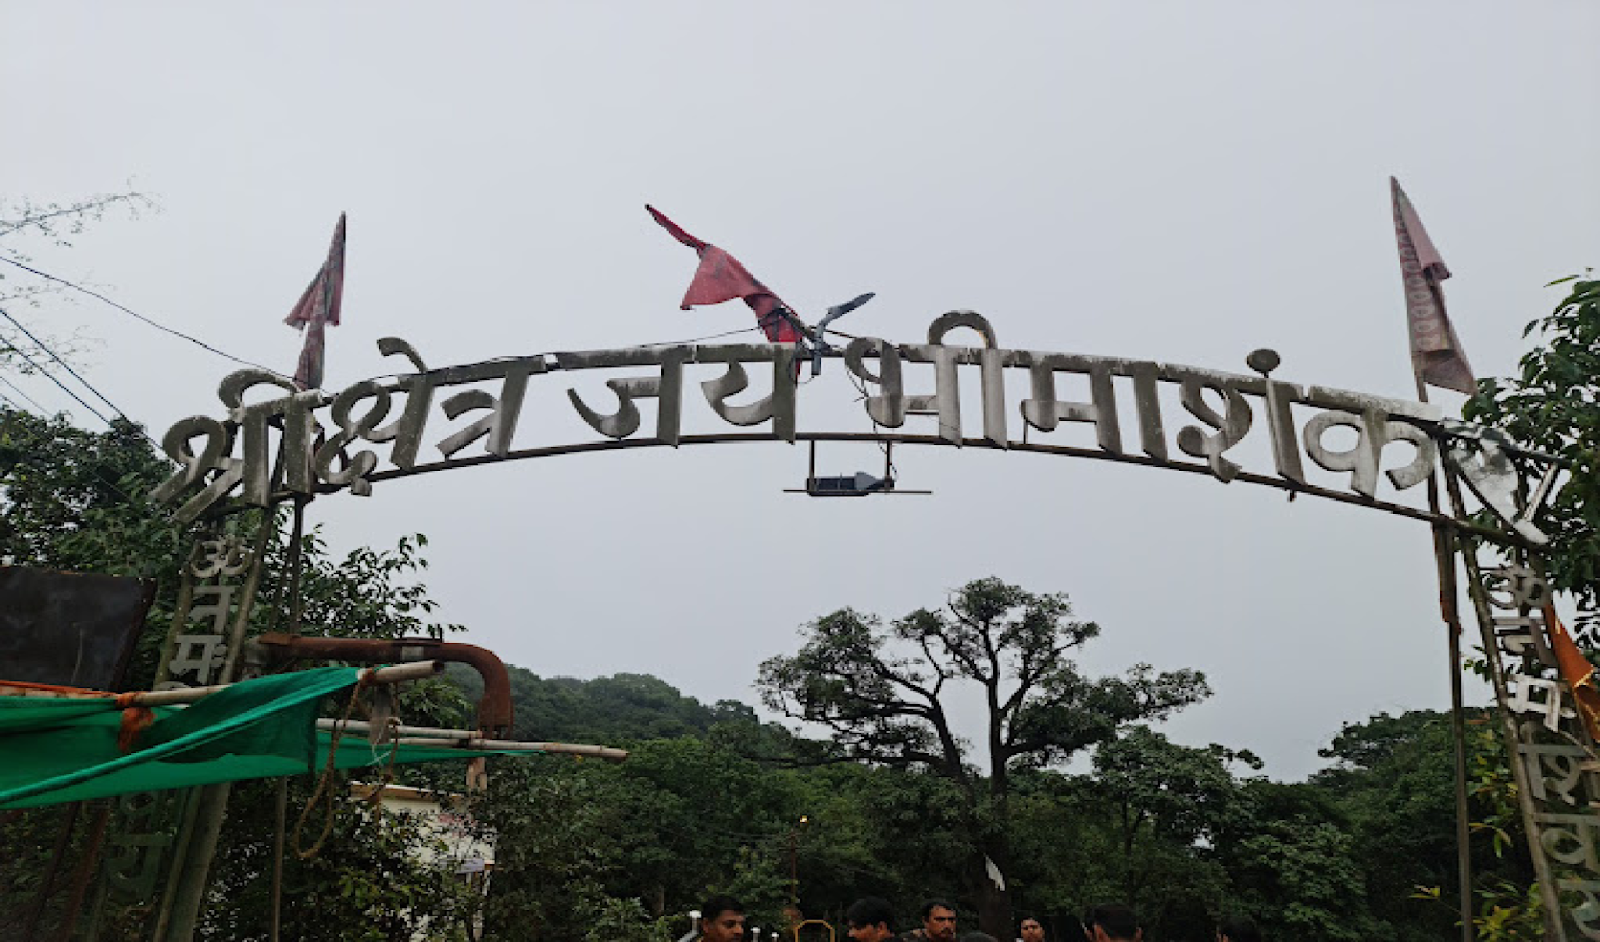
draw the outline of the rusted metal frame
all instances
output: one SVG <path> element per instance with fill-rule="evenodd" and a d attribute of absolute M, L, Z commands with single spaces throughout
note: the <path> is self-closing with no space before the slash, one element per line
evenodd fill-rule
<path fill-rule="evenodd" d="M 389 662 L 407 662 L 426 659 L 464 663 L 475 669 L 483 680 L 484 694 L 478 705 L 478 727 L 486 735 L 495 736 L 509 733 L 514 723 L 514 714 L 510 691 L 509 675 L 503 661 L 491 651 L 475 645 L 441 641 L 429 638 L 397 639 L 368 639 L 297 636 L 274 632 L 257 636 L 256 642 L 278 652 L 287 659 L 310 658 L 376 663 Z"/>
<path fill-rule="evenodd" d="M 1159 459 L 1137 454 L 1115 454 L 1091 448 L 1053 444 L 1010 442 L 1005 450 L 983 438 L 966 438 L 954 443 L 935 435 L 858 432 L 797 432 L 795 440 L 811 442 L 861 442 L 980 448 L 1091 459 L 1213 476 L 1208 465 Z M 1440 525 L 1502 545 L 1524 547 L 1528 544 L 1522 538 L 1451 516 L 1381 500 L 1377 500 L 1242 470 L 1233 479 L 1274 488 L 1294 494 L 1305 494 Z M 666 446 L 659 438 L 616 439 L 514 450 L 504 458 L 487 455 L 417 465 L 409 470 L 397 469 L 375 472 L 367 477 L 375 483 L 445 470 L 524 459 Z M 773 434 L 760 431 L 681 435 L 678 445 L 695 445 L 770 442 L 783 441 Z M 341 488 L 323 485 L 318 492 L 335 493 Z"/>
<path fill-rule="evenodd" d="M 1518 746 L 1520 742 L 1515 719 L 1509 707 L 1504 668 L 1499 655 L 1499 643 L 1494 631 L 1493 613 L 1483 583 L 1483 574 L 1477 558 L 1477 549 L 1471 536 L 1462 535 L 1462 557 L 1469 581 L 1469 596 L 1472 600 L 1495 696 L 1501 736 L 1512 772 L 1518 808 L 1523 818 L 1526 842 L 1543 904 L 1546 939 L 1556 942 L 1566 942 L 1567 938 L 1554 876 L 1544 852 L 1526 769 L 1519 758 Z M 1453 464 L 1446 454 L 1442 459 L 1447 489 L 1454 512 L 1465 517 L 1466 510 Z"/>

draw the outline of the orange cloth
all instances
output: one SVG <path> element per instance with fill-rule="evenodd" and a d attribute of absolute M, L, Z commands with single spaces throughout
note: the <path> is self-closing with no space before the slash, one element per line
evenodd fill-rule
<path fill-rule="evenodd" d="M 116 698 L 116 706 L 123 708 L 117 741 L 118 751 L 124 754 L 131 752 L 139 736 L 154 722 L 155 716 L 154 711 L 148 707 L 138 706 L 135 702 L 138 692 L 120 694 Z"/>
<path fill-rule="evenodd" d="M 1551 606 L 1545 606 L 1545 613 L 1551 648 L 1556 658 L 1560 674 L 1571 690 L 1577 711 L 1592 740 L 1600 742 L 1600 691 L 1594 680 L 1595 668 L 1579 649 Z"/>

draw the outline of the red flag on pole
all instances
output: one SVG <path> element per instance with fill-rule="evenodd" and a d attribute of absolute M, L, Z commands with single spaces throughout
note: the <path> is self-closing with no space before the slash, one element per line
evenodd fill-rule
<path fill-rule="evenodd" d="M 712 305 L 737 298 L 743 299 L 756 315 L 758 323 L 772 342 L 799 342 L 802 335 L 795 323 L 793 313 L 783 301 L 745 269 L 742 263 L 725 251 L 691 235 L 648 204 L 647 209 L 655 220 L 681 243 L 695 249 L 700 257 L 700 263 L 680 306 L 684 311 L 696 306 Z"/>
<path fill-rule="evenodd" d="M 319 388 L 322 382 L 325 344 L 325 326 L 340 324 L 346 233 L 346 216 L 341 213 L 325 262 L 286 319 L 285 324 L 304 330 L 305 340 L 294 379 L 302 389 Z"/>
<path fill-rule="evenodd" d="M 1441 284 L 1451 273 L 1423 227 L 1416 211 L 1395 178 L 1391 177 L 1394 221 L 1405 290 L 1410 349 L 1414 372 L 1420 382 L 1470 395 L 1476 391 L 1474 375 L 1446 312 Z"/>

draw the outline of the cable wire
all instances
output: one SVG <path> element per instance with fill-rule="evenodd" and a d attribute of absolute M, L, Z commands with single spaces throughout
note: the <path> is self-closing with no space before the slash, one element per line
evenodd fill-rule
<path fill-rule="evenodd" d="M 38 349 L 42 350 L 110 408 L 120 417 L 126 421 L 132 422 L 127 415 L 53 351 L 35 336 L 8 312 L 0 307 L 0 316 L 2 316 L 25 335 Z"/>
<path fill-rule="evenodd" d="M 98 418 L 110 428 L 113 423 L 87 402 L 53 376 L 25 352 L 16 348 L 13 352 L 20 356 L 39 373 L 49 380 Z"/>
<path fill-rule="evenodd" d="M 8 312 L 0 307 L 0 315 L 20 330 L 40 349 L 46 353 L 83 385 L 109 406 L 122 420 L 135 428 L 160 452 L 162 448 L 161 443 L 154 439 L 143 425 L 134 421 L 52 350 L 29 331 Z M 90 411 L 110 428 L 114 428 L 113 423 L 92 406 L 69 389 L 18 347 L 13 347 L 14 351 L 43 375 Z"/>
<path fill-rule="evenodd" d="M 0 381 L 10 388 L 25 400 L 33 405 L 43 415 L 48 415 L 50 410 L 45 407 L 35 400 L 19 387 L 8 379 L 2 374 L 0 374 Z"/>
<path fill-rule="evenodd" d="M 698 343 L 708 340 L 719 339 L 740 334 L 761 331 L 760 326 L 733 330 L 711 335 L 683 340 L 654 343 L 637 344 L 632 346 L 641 348 L 648 347 L 681 345 Z"/>
<path fill-rule="evenodd" d="M 87 295 L 113 307 L 151 326 L 192 343 L 212 353 L 239 364 L 260 369 L 281 377 L 286 375 L 257 363 L 230 354 L 192 336 L 162 324 L 131 309 L 99 293 L 70 281 L 27 265 L 15 259 L 0 255 L 0 261 Z"/>

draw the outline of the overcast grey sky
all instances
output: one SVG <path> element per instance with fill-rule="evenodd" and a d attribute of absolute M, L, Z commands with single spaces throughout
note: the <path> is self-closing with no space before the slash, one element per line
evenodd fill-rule
<path fill-rule="evenodd" d="M 1446 287 L 1456 327 L 1479 374 L 1506 373 L 1521 351 L 1520 329 L 1557 297 L 1542 284 L 1600 260 L 1598 6 L 1588 2 L 944 4 L 36 4 L 7 1 L 0 35 L 1 193 L 44 201 L 132 185 L 159 198 L 161 214 L 99 225 L 71 250 L 36 253 L 45 269 L 91 281 L 128 306 L 244 357 L 290 370 L 301 339 L 281 322 L 320 262 L 339 211 L 350 215 L 344 325 L 330 332 L 327 388 L 392 370 L 374 340 L 401 335 L 433 365 L 696 337 L 750 325 L 742 305 L 677 311 L 695 260 L 644 216 L 646 200 L 737 256 L 806 315 L 867 289 L 879 296 L 839 327 L 913 343 L 941 311 L 972 307 L 992 319 L 1003 347 L 1154 358 L 1244 373 L 1244 354 L 1265 345 L 1283 353 L 1282 378 L 1400 396 L 1412 394 L 1386 179 L 1399 176 L 1456 276 Z M 984 574 L 1071 596 L 1106 632 L 1082 657 L 1096 671 L 1140 662 L 1205 669 L 1218 693 L 1166 727 L 1177 739 L 1255 749 L 1278 777 L 1302 776 L 1343 721 L 1448 702 L 1427 529 L 1411 521 L 1184 474 L 1030 455 L 927 449 L 896 454 L 903 483 L 936 495 L 828 502 L 780 493 L 805 476 L 805 449 L 766 444 L 532 460 L 377 485 L 373 497 L 318 500 L 310 514 L 340 549 L 420 531 L 432 538 L 430 587 L 467 638 L 543 675 L 653 672 L 701 699 L 746 699 L 760 660 L 794 648 L 800 623 L 845 604 L 895 617 Z M 233 365 L 94 303 L 52 303 L 26 316 L 51 333 L 99 337 L 86 375 L 157 434 L 183 415 L 220 413 L 214 387 Z M 823 470 L 878 469 L 874 450 L 832 446 Z M 19 379 L 44 404 L 71 405 L 48 385 Z M 844 427 L 822 412 L 801 414 L 810 428 Z M 819 399 L 848 388 L 836 364 Z M 555 401 L 567 377 L 536 387 Z"/>

